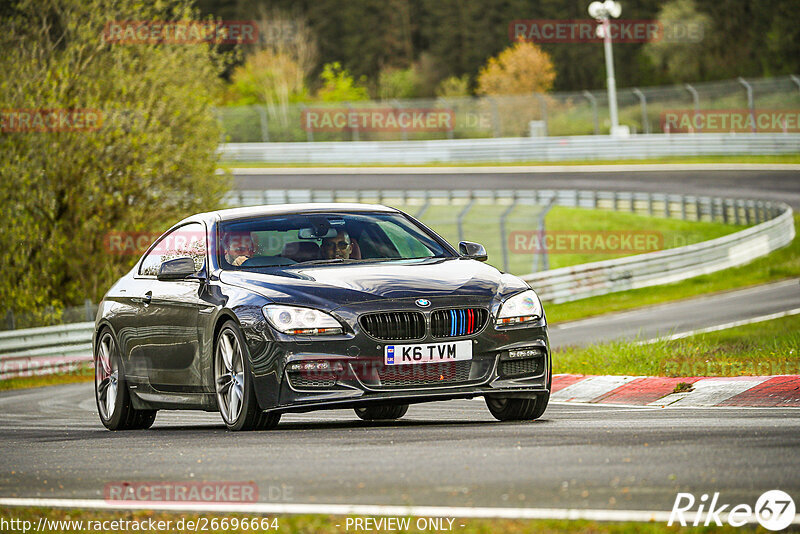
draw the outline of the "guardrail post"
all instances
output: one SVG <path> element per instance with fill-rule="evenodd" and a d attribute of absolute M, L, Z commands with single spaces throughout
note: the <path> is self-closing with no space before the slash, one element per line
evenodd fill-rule
<path fill-rule="evenodd" d="M 89 322 L 94 321 L 94 319 L 92 311 L 92 303 L 90 299 L 85 299 L 84 304 L 85 311 L 86 317 L 86 321 Z"/>
<path fill-rule="evenodd" d="M 408 140 L 408 132 L 406 127 L 405 126 L 401 126 L 402 138 L 403 142 Z M 392 104 L 393 111 L 395 110 L 402 109 L 402 104 L 398 101 L 395 99 Z"/>
<path fill-rule="evenodd" d="M 671 212 L 670 205 L 669 196 L 668 194 L 664 194 L 664 215 L 667 219 L 671 218 Z"/>
<path fill-rule="evenodd" d="M 540 93 L 534 93 L 538 99 L 540 103 L 540 108 L 541 112 L 542 120 L 544 124 L 544 135 L 545 137 L 549 136 L 548 126 L 547 109 L 547 102 L 545 97 Z"/>
<path fill-rule="evenodd" d="M 539 241 L 540 250 L 536 258 L 536 265 L 535 269 L 538 271 L 544 271 L 549 270 L 549 257 L 546 245 L 546 217 L 549 212 L 557 200 L 557 196 L 553 195 L 548 202 L 539 214 L 538 219 L 537 230 Z"/>
<path fill-rule="evenodd" d="M 489 97 L 491 104 L 492 115 L 493 137 L 497 138 L 501 137 L 500 126 L 500 120 L 497 102 L 495 97 Z"/>
<path fill-rule="evenodd" d="M 583 90 L 583 94 L 591 104 L 592 108 L 593 118 L 593 127 L 594 135 L 599 135 L 599 121 L 596 97 L 592 93 L 587 90 Z"/>
<path fill-rule="evenodd" d="M 796 76 L 798 75 L 791 74 L 793 75 L 790 75 L 791 80 L 798 86 L 798 90 L 800 90 L 800 77 Z"/>
<path fill-rule="evenodd" d="M 695 201 L 696 221 L 702 221 L 702 215 L 701 202 L 699 197 L 695 197 Z"/>
<path fill-rule="evenodd" d="M 596 190 L 593 190 L 592 193 L 592 201 L 593 209 L 597 209 L 598 205 L 598 194 Z"/>
<path fill-rule="evenodd" d="M 511 204 L 503 213 L 500 218 L 500 225 L 501 239 L 503 262 L 503 267 L 505 272 L 509 272 L 508 244 L 506 238 L 506 227 L 505 223 L 507 218 L 516 206 L 517 202 L 516 196 L 514 196 Z"/>
<path fill-rule="evenodd" d="M 686 199 L 684 195 L 681 195 L 680 199 L 681 209 L 681 219 L 685 221 L 687 216 L 686 203 Z"/>
<path fill-rule="evenodd" d="M 359 132 L 358 121 L 356 121 L 356 127 L 351 129 L 351 141 L 359 141 L 360 139 Z M 350 114 L 352 107 L 350 102 L 345 102 L 345 105 L 348 111 L 348 114 Z"/>
<path fill-rule="evenodd" d="M 729 220 L 728 210 L 729 204 L 728 200 L 726 199 L 722 199 L 722 209 L 723 223 L 728 224 Z"/>
<path fill-rule="evenodd" d="M 698 93 L 692 85 L 686 83 L 684 86 L 691 95 L 693 100 L 694 110 L 693 124 L 697 124 L 697 117 L 700 112 L 700 108 L 699 97 Z M 697 127 L 698 131 L 701 131 L 701 128 Z"/>
<path fill-rule="evenodd" d="M 5 320 L 6 322 L 6 329 L 9 330 L 14 330 L 15 328 L 15 319 L 13 311 L 9 309 L 6 314 Z"/>
<path fill-rule="evenodd" d="M 262 137 L 262 142 L 269 142 L 268 117 L 267 118 L 266 108 L 263 106 L 257 106 L 259 111 L 261 129 Z"/>
<path fill-rule="evenodd" d="M 306 131 L 307 142 L 313 142 L 314 140 L 313 132 L 311 128 L 309 128 L 307 124 L 304 124 L 304 128 Z M 305 104 L 300 104 L 301 118 L 306 107 Z"/>
<path fill-rule="evenodd" d="M 640 103 L 642 118 L 642 123 L 643 133 L 648 134 L 650 133 L 650 129 L 649 120 L 647 113 L 647 103 L 646 98 L 643 92 L 638 88 L 634 87 L 632 91 L 639 99 Z M 594 132 L 597 134 L 597 131 Z"/>
<path fill-rule="evenodd" d="M 738 76 L 737 81 L 745 87 L 747 95 L 748 109 L 749 109 L 752 122 L 752 130 L 754 133 L 757 132 L 755 115 L 754 102 L 753 92 L 752 87 L 744 78 Z"/>
<path fill-rule="evenodd" d="M 458 236 L 459 242 L 464 240 L 463 233 L 463 221 L 469 211 L 475 202 L 474 192 L 470 190 L 470 198 L 466 206 L 459 212 L 457 216 L 457 220 Z"/>
<path fill-rule="evenodd" d="M 414 215 L 415 218 L 420 219 L 428 209 L 430 202 L 430 194 L 428 190 L 424 190 L 424 203 L 420 210 Z"/>

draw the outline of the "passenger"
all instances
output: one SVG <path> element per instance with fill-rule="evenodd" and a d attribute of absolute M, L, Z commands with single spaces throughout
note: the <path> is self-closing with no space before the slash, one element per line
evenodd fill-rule
<path fill-rule="evenodd" d="M 339 230 L 336 236 L 323 239 L 321 248 L 323 257 L 325 259 L 332 259 L 337 258 L 346 259 L 350 259 L 352 251 L 351 239 L 347 232 L 343 230 Z"/>

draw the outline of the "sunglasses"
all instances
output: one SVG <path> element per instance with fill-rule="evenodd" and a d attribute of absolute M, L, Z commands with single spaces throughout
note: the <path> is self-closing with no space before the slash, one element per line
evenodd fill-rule
<path fill-rule="evenodd" d="M 339 241 L 337 242 L 328 242 L 323 245 L 326 248 L 331 248 L 335 245 L 337 249 L 343 250 L 347 248 L 351 244 L 344 241 Z"/>

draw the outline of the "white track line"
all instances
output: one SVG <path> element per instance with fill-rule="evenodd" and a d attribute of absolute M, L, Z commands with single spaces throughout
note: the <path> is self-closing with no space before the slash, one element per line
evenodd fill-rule
<path fill-rule="evenodd" d="M 800 308 L 795 308 L 787 311 L 773 313 L 743 320 L 735 321 L 701 329 L 690 331 L 659 337 L 636 343 L 638 345 L 642 345 L 651 344 L 663 341 L 670 341 L 684 338 L 700 334 L 713 332 L 775 319 L 800 314 Z"/>
<path fill-rule="evenodd" d="M 467 174 L 562 173 L 629 172 L 666 171 L 677 171 L 774 170 L 800 170 L 799 164 L 699 164 L 625 164 L 553 165 L 501 166 L 461 166 L 439 167 L 412 166 L 406 167 L 273 167 L 255 168 L 231 168 L 233 175 L 297 175 L 364 174 Z"/>
<path fill-rule="evenodd" d="M 671 512 L 665 511 L 538 508 L 454 507 L 436 506 L 401 506 L 322 504 L 235 503 L 212 503 L 120 502 L 114 503 L 93 499 L 0 498 L 0 506 L 58 508 L 106 510 L 145 510 L 206 513 L 246 513 L 275 515 L 298 514 L 318 514 L 329 515 L 443 517 L 476 518 L 529 519 L 654 522 L 668 522 Z M 686 521 L 694 521 L 696 512 L 684 513 Z M 794 524 L 800 524 L 800 514 L 794 520 Z M 727 513 L 719 516 L 724 522 L 727 518 Z M 755 518 L 751 515 L 749 522 L 756 523 Z"/>

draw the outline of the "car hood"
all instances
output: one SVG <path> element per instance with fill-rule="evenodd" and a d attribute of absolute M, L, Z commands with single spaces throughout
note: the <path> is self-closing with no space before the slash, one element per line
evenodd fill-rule
<path fill-rule="evenodd" d="M 450 259 L 430 259 L 358 264 L 331 264 L 289 269 L 268 274 L 246 271 L 222 271 L 220 278 L 222 282 L 258 293 L 277 303 L 308 305 L 331 310 L 343 306 L 372 300 L 418 298 L 430 298 L 450 296 L 485 298 L 487 303 L 496 297 L 526 289 L 527 284 L 515 276 L 502 273 L 495 268 L 474 260 L 454 258 Z"/>

